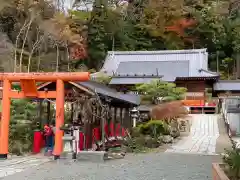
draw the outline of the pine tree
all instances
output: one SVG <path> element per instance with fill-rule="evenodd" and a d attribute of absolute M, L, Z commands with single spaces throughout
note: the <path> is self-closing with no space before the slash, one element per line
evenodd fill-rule
<path fill-rule="evenodd" d="M 88 28 L 88 54 L 89 56 L 87 60 L 87 64 L 88 68 L 90 68 L 99 69 L 102 63 L 103 62 L 107 52 L 107 46 L 105 43 L 106 37 L 107 39 L 107 35 L 104 24 L 107 18 L 106 14 L 107 15 L 106 11 L 107 11 L 106 6 L 102 4 L 100 0 L 96 0 L 92 11 L 91 18 Z"/>

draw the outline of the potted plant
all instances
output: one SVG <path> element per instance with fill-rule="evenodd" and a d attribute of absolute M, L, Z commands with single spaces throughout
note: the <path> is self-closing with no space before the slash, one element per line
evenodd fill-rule
<path fill-rule="evenodd" d="M 236 143 L 233 143 L 233 147 L 232 150 L 226 150 L 226 153 L 223 158 L 223 164 L 219 164 L 215 163 L 213 165 L 213 180 L 239 180 L 240 178 L 240 150 L 237 146 L 236 148 Z"/>

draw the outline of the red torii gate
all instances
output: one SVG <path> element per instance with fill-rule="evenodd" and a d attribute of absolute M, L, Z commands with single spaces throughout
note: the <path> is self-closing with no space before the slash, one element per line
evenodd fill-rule
<path fill-rule="evenodd" d="M 62 153 L 63 145 L 62 139 L 63 133 L 60 129 L 64 123 L 64 99 L 65 95 L 64 88 L 64 82 L 69 81 L 88 81 L 90 78 L 90 74 L 87 72 L 66 73 L 0 73 L 0 81 L 3 81 L 2 106 L 2 114 L 0 130 L 0 158 L 7 158 L 8 151 L 10 112 L 11 98 L 56 98 L 56 125 L 55 144 L 53 153 L 54 155 L 54 159 L 58 159 Z M 38 91 L 37 88 L 36 82 L 52 82 L 56 82 L 56 91 Z M 20 82 L 21 87 L 21 91 L 16 91 L 12 90 L 11 85 L 12 82 Z"/>

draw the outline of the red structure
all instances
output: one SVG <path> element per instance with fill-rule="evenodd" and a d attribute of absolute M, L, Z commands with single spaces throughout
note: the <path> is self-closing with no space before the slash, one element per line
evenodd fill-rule
<path fill-rule="evenodd" d="M 42 133 L 40 131 L 36 131 L 34 132 L 33 147 L 33 153 L 36 154 L 40 153 L 43 146 L 43 142 Z"/>
<path fill-rule="evenodd" d="M 63 131 L 59 129 L 64 125 L 64 99 L 65 95 L 64 88 L 64 82 L 71 81 L 89 81 L 90 77 L 88 72 L 79 72 L 75 73 L 0 73 L 0 81 L 3 81 L 2 116 L 1 120 L 0 133 L 0 158 L 7 158 L 8 151 L 9 135 L 10 111 L 11 98 L 56 98 L 56 126 L 55 143 L 53 155 L 54 154 L 54 159 L 58 159 L 63 149 L 63 143 L 62 141 Z M 56 91 L 38 91 L 37 88 L 36 82 L 56 82 Z M 21 87 L 21 91 L 16 91 L 12 90 L 11 85 L 12 82 L 20 82 Z"/>
<path fill-rule="evenodd" d="M 106 137 L 120 137 L 118 136 L 124 137 L 125 135 L 125 129 L 120 127 L 122 126 L 120 124 L 119 122 L 116 126 L 115 134 L 113 131 L 113 125 L 114 127 L 113 123 L 108 124 L 110 125 L 106 124 L 105 127 L 105 133 Z M 93 143 L 101 141 L 100 127 L 96 127 L 98 128 L 94 128 L 92 132 L 92 141 Z M 78 147 L 80 151 L 84 150 L 84 147 L 88 148 L 92 148 L 90 147 L 88 147 L 84 146 L 84 139 L 85 137 L 87 142 L 89 140 L 88 138 L 90 137 L 86 137 L 83 132 L 80 132 L 79 137 L 79 147 Z M 109 133 L 108 129 L 111 129 Z"/>

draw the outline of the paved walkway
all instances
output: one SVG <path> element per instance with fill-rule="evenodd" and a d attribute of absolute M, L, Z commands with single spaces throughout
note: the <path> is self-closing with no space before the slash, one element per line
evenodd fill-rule
<path fill-rule="evenodd" d="M 189 136 L 185 137 L 176 144 L 172 146 L 173 147 L 165 152 L 184 153 L 202 154 L 209 155 L 216 155 L 216 143 L 219 136 L 218 119 L 219 115 L 199 114 L 195 114 L 197 115 L 192 115 L 192 123 L 191 130 Z"/>
<path fill-rule="evenodd" d="M 83 162 L 83 161 L 74 162 L 70 160 L 63 160 L 46 163 L 34 168 L 28 169 L 28 170 L 5 177 L 3 180 L 73 180 L 211 180 L 211 170 L 212 162 L 216 162 L 218 156 L 191 155 L 187 154 L 165 153 L 155 153 L 150 153 L 133 155 L 135 154 L 128 154 L 124 159 L 114 160 L 98 163 Z"/>
<path fill-rule="evenodd" d="M 1 160 L 0 163 L 0 178 L 14 174 L 20 172 L 24 171 L 31 168 L 35 167 L 44 163 L 50 161 L 50 159 L 45 157 L 39 156 L 28 156 L 26 157 L 14 157 L 11 159 L 5 160 Z"/>
<path fill-rule="evenodd" d="M 205 156 L 205 154 L 211 155 L 216 153 L 216 141 L 221 137 L 219 134 L 219 127 L 217 115 L 193 115 L 191 130 L 190 135 L 184 138 L 165 152 L 141 154 L 128 154 L 124 159 L 108 161 L 100 163 L 94 163 L 79 161 L 75 162 L 65 159 L 58 161 L 47 162 L 50 160 L 43 157 L 28 157 L 10 160 L 11 161 L 0 161 L 0 178 L 6 180 L 28 180 L 32 179 L 37 180 L 55 180 L 59 179 L 64 180 L 96 180 L 94 179 L 103 180 L 173 180 L 211 180 L 211 167 L 213 162 L 220 162 L 220 156 Z M 179 154 L 183 152 L 186 154 Z"/>

